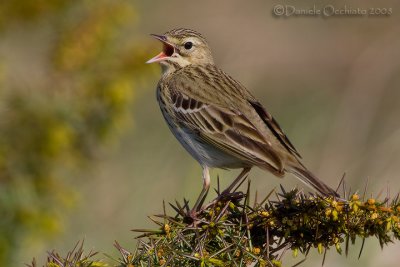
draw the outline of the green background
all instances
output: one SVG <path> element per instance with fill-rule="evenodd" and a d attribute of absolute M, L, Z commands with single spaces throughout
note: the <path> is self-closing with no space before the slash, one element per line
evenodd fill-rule
<path fill-rule="evenodd" d="M 345 171 L 347 186 L 362 191 L 367 180 L 369 194 L 386 196 L 388 187 L 393 197 L 399 190 L 400 154 L 400 27 L 399 3 L 395 1 L 334 1 L 330 2 L 294 1 L 281 2 L 246 1 L 106 1 L 56 1 L 2 0 L 0 7 L 0 266 L 21 266 L 36 257 L 40 263 L 48 250 L 56 249 L 65 254 L 78 240 L 85 239 L 85 248 L 118 255 L 112 244 L 116 239 L 126 248 L 134 249 L 135 241 L 130 229 L 154 227 L 146 216 L 162 212 L 162 200 L 171 201 L 185 197 L 194 201 L 201 188 L 201 169 L 171 135 L 161 115 L 155 97 L 155 87 L 160 75 L 159 66 L 143 64 L 160 51 L 161 45 L 149 37 L 148 33 L 161 33 L 176 27 L 192 28 L 206 36 L 213 51 L 216 64 L 249 88 L 275 117 L 304 158 L 304 163 L 331 186 L 335 187 Z M 368 241 L 361 259 L 357 260 L 359 245 L 351 248 L 349 258 L 329 252 L 324 266 L 398 266 L 400 244 L 393 244 L 381 251 L 377 241 Z M 271 12 L 277 3 L 306 9 L 330 4 L 338 8 L 392 8 L 392 15 L 370 17 L 276 17 Z M 291 176 L 281 180 L 254 168 L 250 175 L 253 186 L 262 196 L 281 183 L 289 188 L 297 185 L 297 180 Z M 220 176 L 222 185 L 227 185 L 238 171 L 212 170 L 212 185 L 216 185 L 216 175 Z M 305 265 L 320 266 L 323 256 L 311 255 Z M 288 253 L 285 263 L 295 262 Z"/>

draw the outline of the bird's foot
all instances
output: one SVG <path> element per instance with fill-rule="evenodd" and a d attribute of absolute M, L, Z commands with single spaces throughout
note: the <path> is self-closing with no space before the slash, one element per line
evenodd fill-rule
<path fill-rule="evenodd" d="M 230 192 L 225 190 L 224 192 L 218 193 L 218 196 L 212 201 L 203 207 L 202 210 L 207 209 L 212 206 L 216 205 L 216 204 L 220 205 L 224 203 L 231 202 L 237 202 L 244 198 L 245 196 L 246 195 L 242 192 Z"/>
<path fill-rule="evenodd" d="M 187 212 L 183 219 L 184 222 L 189 225 L 195 227 L 200 223 L 201 223 L 201 216 L 199 216 L 203 210 L 203 208 L 198 209 L 194 208 L 188 211 Z"/>
<path fill-rule="evenodd" d="M 246 195 L 242 192 L 238 191 L 232 192 L 226 190 L 221 193 L 220 193 L 216 199 L 217 201 L 221 201 L 225 202 L 230 201 L 237 201 L 242 199 Z"/>

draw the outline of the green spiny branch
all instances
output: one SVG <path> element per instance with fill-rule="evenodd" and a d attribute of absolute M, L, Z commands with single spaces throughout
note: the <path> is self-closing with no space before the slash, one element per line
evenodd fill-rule
<path fill-rule="evenodd" d="M 390 201 L 388 197 L 381 201 L 372 198 L 366 199 L 356 194 L 350 195 L 345 201 L 311 194 L 305 194 L 296 189 L 287 191 L 282 188 L 280 193 L 272 192 L 263 200 L 250 204 L 250 189 L 245 194 L 236 192 L 228 196 L 220 195 L 199 212 L 194 220 L 188 216 L 190 208 L 187 201 L 171 205 L 176 213 L 168 216 L 164 208 L 164 214 L 149 217 L 159 228 L 152 230 L 133 230 L 140 233 L 136 250 L 132 253 L 122 247 L 118 243 L 114 244 L 121 254 L 117 266 L 272 266 L 281 266 L 283 254 L 291 250 L 294 257 L 300 254 L 307 255 L 313 248 L 323 255 L 332 248 L 341 254 L 344 247 L 347 255 L 350 244 L 354 244 L 357 237 L 363 240 L 369 237 L 376 237 L 382 247 L 395 240 L 400 240 L 400 210 L 399 195 Z M 87 265 L 45 265 L 49 266 L 89 266 Z M 276 200 L 271 200 L 272 193 L 276 194 Z"/>

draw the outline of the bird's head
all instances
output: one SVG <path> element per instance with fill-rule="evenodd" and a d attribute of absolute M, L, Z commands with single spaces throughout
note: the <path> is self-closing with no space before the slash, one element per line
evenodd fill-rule
<path fill-rule="evenodd" d="M 151 34 L 152 36 L 163 43 L 163 51 L 159 54 L 146 62 L 149 63 L 158 62 L 162 67 L 164 73 L 169 73 L 186 66 L 191 65 L 196 65 L 213 64 L 213 60 L 211 51 L 204 37 L 198 32 L 188 29 L 180 29 L 176 29 L 169 31 L 162 35 Z"/>

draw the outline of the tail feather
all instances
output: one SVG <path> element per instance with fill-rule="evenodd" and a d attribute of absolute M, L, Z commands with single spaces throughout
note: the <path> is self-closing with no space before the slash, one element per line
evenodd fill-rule
<path fill-rule="evenodd" d="M 303 166 L 301 165 L 299 166 L 292 166 L 288 171 L 292 173 L 304 183 L 307 185 L 311 186 L 320 193 L 324 195 L 325 196 L 329 196 L 340 197 L 340 195 L 334 190 L 323 182 L 312 173 Z"/>

